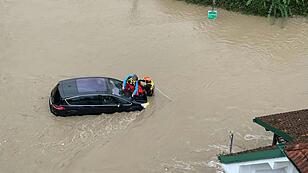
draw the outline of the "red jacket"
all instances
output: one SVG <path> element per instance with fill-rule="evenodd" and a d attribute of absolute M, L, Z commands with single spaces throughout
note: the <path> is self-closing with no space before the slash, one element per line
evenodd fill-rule
<path fill-rule="evenodd" d="M 143 95 L 144 93 L 144 91 L 140 84 L 139 82 L 137 95 Z"/>
<path fill-rule="evenodd" d="M 135 89 L 135 86 L 131 84 L 127 83 L 125 87 L 124 91 L 127 92 L 133 93 Z M 138 90 L 136 94 L 138 96 L 139 95 L 143 95 L 144 93 L 143 87 L 142 89 L 140 82 L 139 84 L 138 82 Z"/>
<path fill-rule="evenodd" d="M 131 84 L 127 83 L 124 90 L 126 92 L 131 92 L 131 93 L 135 90 L 135 86 Z"/>

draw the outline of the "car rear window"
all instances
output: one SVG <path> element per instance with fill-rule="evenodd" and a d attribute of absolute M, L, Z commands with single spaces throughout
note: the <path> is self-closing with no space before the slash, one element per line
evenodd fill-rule
<path fill-rule="evenodd" d="M 58 89 L 58 85 L 52 90 L 51 95 L 51 102 L 54 104 L 59 105 L 61 100 L 61 97 Z"/>

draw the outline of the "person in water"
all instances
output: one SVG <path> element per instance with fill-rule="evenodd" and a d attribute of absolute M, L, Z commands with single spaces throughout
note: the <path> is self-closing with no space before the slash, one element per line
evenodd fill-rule
<path fill-rule="evenodd" d="M 142 79 L 144 80 L 140 80 L 142 83 L 142 85 L 145 91 L 147 96 L 153 96 L 154 92 L 154 87 L 155 89 L 154 82 L 151 77 L 147 76 L 146 76 Z"/>
<path fill-rule="evenodd" d="M 138 80 L 138 76 L 135 74 L 131 74 L 127 75 L 123 81 L 123 90 L 125 94 L 130 95 L 133 97 L 138 96 L 143 96 L 145 94 L 143 89 L 142 86 L 141 82 Z"/>

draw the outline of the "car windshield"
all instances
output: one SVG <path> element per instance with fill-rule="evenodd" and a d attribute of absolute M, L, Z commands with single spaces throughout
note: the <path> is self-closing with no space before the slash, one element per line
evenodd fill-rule
<path fill-rule="evenodd" d="M 110 79 L 111 88 L 112 92 L 112 94 L 123 97 L 125 97 L 125 96 L 124 92 L 122 88 L 123 82 L 118 80 Z"/>

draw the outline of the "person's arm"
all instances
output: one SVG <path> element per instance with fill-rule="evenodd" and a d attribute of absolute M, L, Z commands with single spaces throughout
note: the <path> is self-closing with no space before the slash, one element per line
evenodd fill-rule
<path fill-rule="evenodd" d="M 135 96 L 137 94 L 139 85 L 139 83 L 138 85 L 139 81 L 136 81 L 135 88 L 134 92 L 133 92 L 132 96 Z"/>

